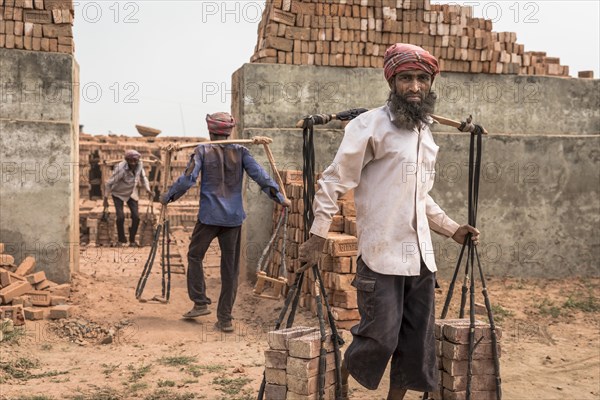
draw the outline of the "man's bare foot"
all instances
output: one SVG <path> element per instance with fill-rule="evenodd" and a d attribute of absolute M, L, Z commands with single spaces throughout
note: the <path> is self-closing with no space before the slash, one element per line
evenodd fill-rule
<path fill-rule="evenodd" d="M 406 393 L 407 393 L 407 389 L 395 388 L 390 387 L 387 398 L 387 400 L 403 400 Z"/>

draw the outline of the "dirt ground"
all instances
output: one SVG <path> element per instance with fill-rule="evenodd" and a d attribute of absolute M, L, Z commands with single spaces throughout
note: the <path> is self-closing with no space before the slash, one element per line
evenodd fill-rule
<path fill-rule="evenodd" d="M 241 283 L 234 312 L 235 333 L 224 334 L 214 330 L 216 302 L 220 286 L 218 267 L 207 267 L 208 293 L 213 300 L 212 314 L 190 321 L 180 317 L 191 305 L 187 297 L 184 275 L 173 275 L 171 301 L 167 304 L 139 303 L 133 293 L 149 249 L 87 248 L 82 249 L 80 271 L 74 275 L 70 303 L 77 306 L 70 323 L 92 331 L 88 338 L 60 337 L 69 329 L 60 327 L 66 324 L 47 321 L 27 322 L 25 335 L 0 343 L 0 399 L 91 399 L 104 400 L 137 398 L 150 400 L 217 399 L 255 399 L 262 378 L 267 331 L 271 329 L 283 302 L 256 298 L 247 283 Z M 529 280 L 489 279 L 488 286 L 496 316 L 503 330 L 501 363 L 503 398 L 507 400 L 526 399 L 600 399 L 600 279 Z M 378 391 L 368 391 L 351 380 L 351 399 L 385 399 L 388 381 L 385 377 Z M 143 297 L 160 293 L 160 269 L 156 264 Z M 94 324 L 116 331 L 110 344 L 99 344 L 106 334 L 94 334 Z M 295 325 L 316 325 L 316 319 L 307 311 L 300 311 Z M 417 393 L 409 393 L 407 400 L 421 399 Z M 443 299 L 441 290 L 438 294 L 438 311 Z M 351 335 L 346 331 L 345 337 L 350 343 Z M 448 282 L 440 282 L 445 289 Z"/>

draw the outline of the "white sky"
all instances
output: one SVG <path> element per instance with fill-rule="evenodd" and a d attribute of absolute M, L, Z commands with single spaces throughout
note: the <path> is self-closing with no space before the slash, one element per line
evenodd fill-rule
<path fill-rule="evenodd" d="M 75 0 L 75 19 L 74 30 L 77 60 L 80 65 L 80 121 L 86 133 L 100 134 L 113 133 L 138 136 L 134 124 L 146 125 L 163 130 L 163 135 L 207 136 L 205 117 L 207 113 L 230 110 L 231 74 L 249 60 L 256 44 L 258 23 L 265 5 L 264 0 L 189 1 L 144 0 L 128 1 L 104 0 L 87 1 Z M 517 33 L 517 42 L 525 45 L 525 51 L 546 51 L 548 56 L 559 57 L 562 65 L 569 65 L 572 77 L 580 70 L 593 70 L 596 78 L 600 76 L 600 0 L 576 1 L 559 0 L 523 1 L 474 1 L 458 1 L 474 7 L 474 16 L 493 19 L 493 31 L 512 31 Z M 432 3 L 453 4 L 443 0 Z"/>

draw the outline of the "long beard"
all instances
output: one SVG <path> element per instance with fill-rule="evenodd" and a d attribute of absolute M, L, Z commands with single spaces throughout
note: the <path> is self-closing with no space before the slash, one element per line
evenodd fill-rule
<path fill-rule="evenodd" d="M 401 95 L 399 95 L 392 91 L 388 98 L 388 106 L 394 118 L 393 124 L 399 128 L 403 128 L 411 130 L 423 123 L 427 123 L 428 116 L 434 113 L 435 105 L 437 98 L 437 94 L 431 90 L 419 103 L 409 102 Z"/>

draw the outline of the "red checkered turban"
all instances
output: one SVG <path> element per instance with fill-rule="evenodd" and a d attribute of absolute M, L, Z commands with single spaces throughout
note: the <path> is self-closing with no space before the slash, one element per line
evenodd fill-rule
<path fill-rule="evenodd" d="M 439 68 L 437 59 L 427 51 L 420 47 L 415 45 L 400 43 L 396 43 L 387 49 L 384 56 L 384 74 L 386 81 L 390 82 L 394 75 L 407 70 L 421 70 L 426 72 L 432 76 L 432 81 L 439 72 Z"/>
<path fill-rule="evenodd" d="M 224 112 L 217 112 L 206 116 L 207 126 L 210 133 L 217 135 L 229 136 L 231 134 L 232 130 L 235 125 L 235 121 L 233 117 L 228 113 Z"/>
<path fill-rule="evenodd" d="M 125 153 L 125 159 L 128 160 L 139 160 L 141 156 L 141 155 L 138 151 L 134 150 L 127 150 Z"/>

